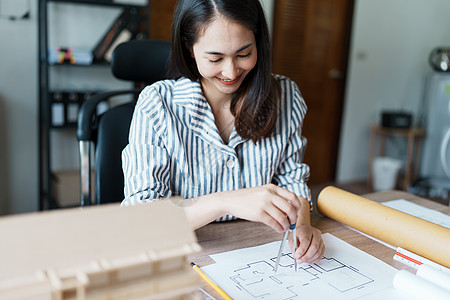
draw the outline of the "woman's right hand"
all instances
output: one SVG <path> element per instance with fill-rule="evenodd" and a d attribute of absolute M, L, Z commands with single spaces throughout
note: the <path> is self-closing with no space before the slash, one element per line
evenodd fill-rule
<path fill-rule="evenodd" d="M 288 230 L 290 225 L 296 223 L 299 210 L 300 210 L 301 203 L 296 195 L 286 189 L 273 184 L 267 184 L 262 186 L 218 193 L 221 201 L 220 202 L 225 213 L 246 220 L 264 223 L 280 233 Z"/>

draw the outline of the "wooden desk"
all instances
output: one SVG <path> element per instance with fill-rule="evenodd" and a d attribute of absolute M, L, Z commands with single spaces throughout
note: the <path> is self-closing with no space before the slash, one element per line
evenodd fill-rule
<path fill-rule="evenodd" d="M 213 223 L 199 229 L 196 233 L 199 243 L 203 249 L 201 252 L 187 258 L 201 267 L 215 262 L 208 255 L 247 247 L 250 247 L 275 241 L 281 240 L 282 235 L 276 232 L 267 226 L 260 223 L 239 220 L 235 221 L 218 223 Z M 399 270 L 405 269 L 413 272 L 413 269 L 393 259 L 395 252 L 396 251 L 345 226 L 340 223 L 320 215 L 315 208 L 311 217 L 312 225 L 319 229 L 324 233 L 330 233 L 365 252 L 381 260 Z M 450 215 L 450 207 L 401 191 L 388 191 L 363 195 L 363 196 L 368 199 L 380 202 L 399 199 L 405 199 L 428 208 L 434 209 Z M 205 284 L 202 287 L 210 293 L 220 299 L 213 290 Z"/>

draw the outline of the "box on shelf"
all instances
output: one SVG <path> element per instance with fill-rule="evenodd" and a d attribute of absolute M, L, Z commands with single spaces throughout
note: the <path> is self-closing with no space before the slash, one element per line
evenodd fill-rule
<path fill-rule="evenodd" d="M 56 203 L 61 207 L 80 206 L 81 202 L 80 170 L 60 170 L 52 172 L 52 186 L 53 190 L 52 194 Z M 95 200 L 95 173 L 93 170 L 91 173 L 91 186 L 93 187 L 93 191 L 91 197 L 91 201 L 94 202 Z"/>

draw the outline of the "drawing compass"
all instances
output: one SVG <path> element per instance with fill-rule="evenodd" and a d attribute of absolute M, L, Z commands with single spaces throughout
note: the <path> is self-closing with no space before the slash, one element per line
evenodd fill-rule
<path fill-rule="evenodd" d="M 296 228 L 296 224 L 292 224 L 291 226 L 290 224 L 289 230 L 288 229 L 284 234 L 281 243 L 278 253 L 274 270 L 276 273 L 277 271 L 282 254 L 284 244 L 287 239 L 289 231 L 290 230 L 294 231 L 293 232 L 293 250 L 292 254 L 294 255 L 295 252 L 297 247 Z M 294 258 L 295 270 L 297 273 L 297 263 L 295 259 L 295 257 L 292 258 Z"/>

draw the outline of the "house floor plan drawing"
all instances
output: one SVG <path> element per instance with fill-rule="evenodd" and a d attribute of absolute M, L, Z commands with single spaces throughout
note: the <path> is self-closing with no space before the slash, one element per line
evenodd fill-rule
<path fill-rule="evenodd" d="M 230 276 L 230 279 L 235 282 L 238 288 L 245 291 L 255 299 L 266 299 L 266 295 L 275 296 L 271 291 L 277 291 L 276 299 L 293 299 L 300 294 L 302 288 L 308 285 L 314 284 L 318 280 L 325 282 L 331 287 L 342 293 L 355 289 L 359 289 L 373 282 L 374 280 L 366 276 L 353 267 L 344 264 L 334 258 L 328 258 L 324 257 L 321 261 L 313 265 L 301 266 L 294 275 L 287 276 L 281 269 L 284 268 L 293 269 L 293 259 L 290 255 L 284 254 L 279 267 L 280 271 L 274 274 L 273 269 L 273 264 L 266 261 L 260 261 L 248 264 L 242 268 L 234 270 L 234 275 Z M 287 289 L 279 289 L 284 285 Z M 274 262 L 275 258 L 270 260 Z"/>
<path fill-rule="evenodd" d="M 396 270 L 388 265 L 329 234 L 324 234 L 323 237 L 326 247 L 325 255 L 320 261 L 314 264 L 300 264 L 296 273 L 293 258 L 288 247 L 284 249 L 277 272 L 274 272 L 277 250 L 279 246 L 279 242 L 212 255 L 216 263 L 202 268 L 204 272 L 218 284 L 235 299 L 255 299 L 260 300 L 275 299 L 279 300 L 310 299 L 355 299 L 392 286 L 392 279 L 395 274 Z"/>

